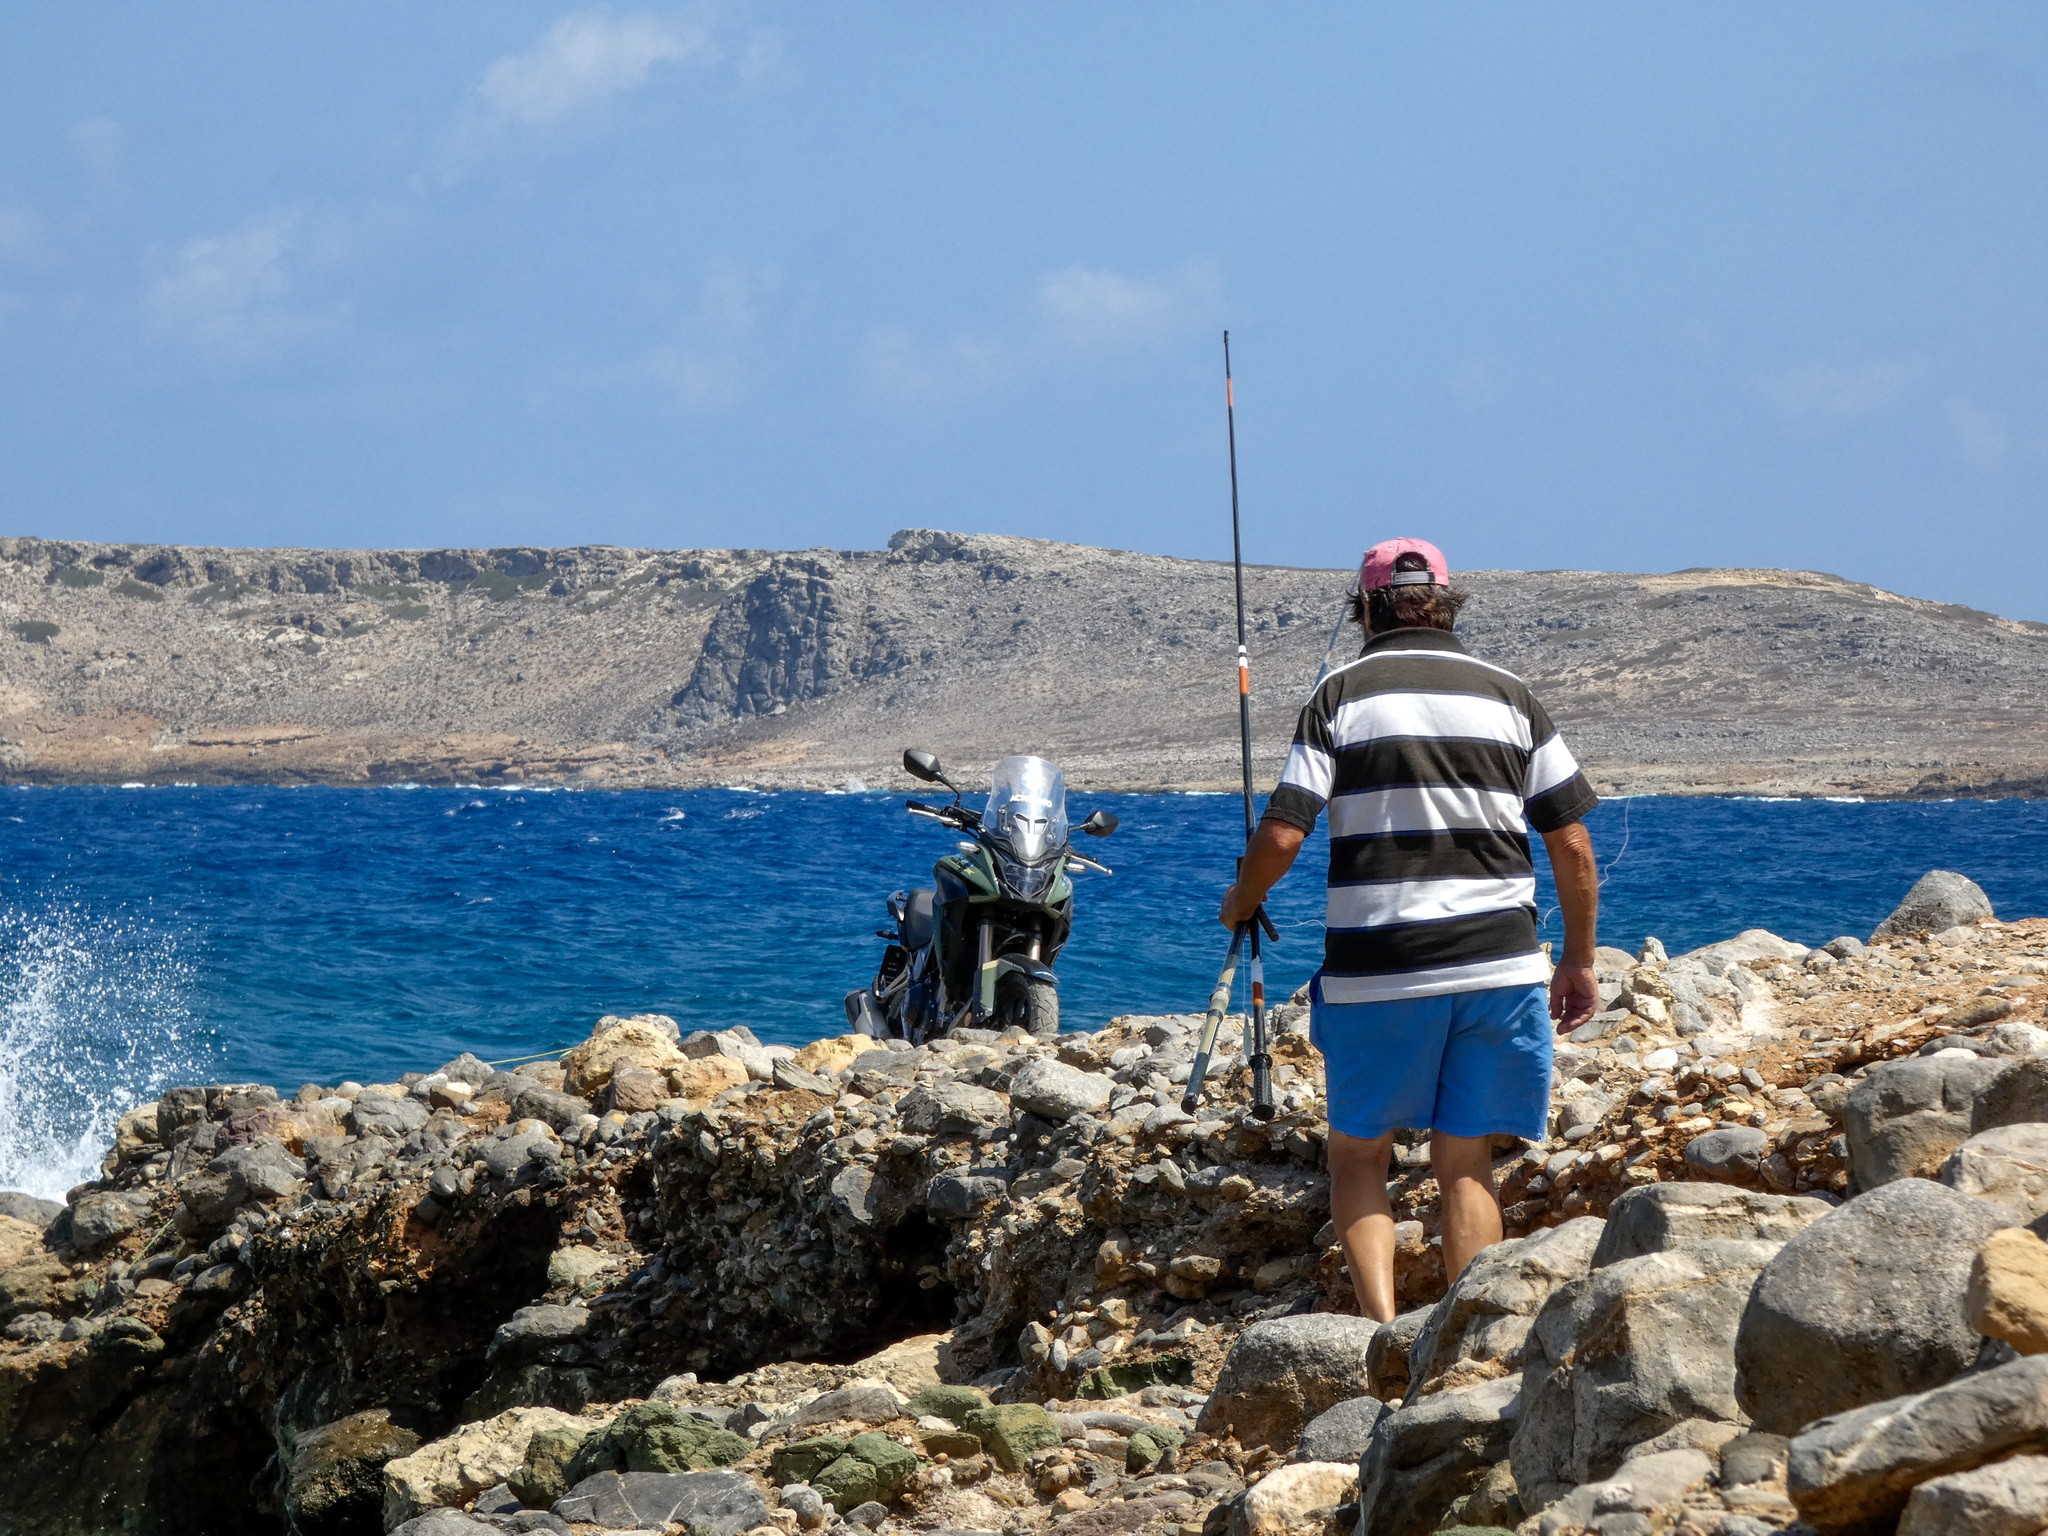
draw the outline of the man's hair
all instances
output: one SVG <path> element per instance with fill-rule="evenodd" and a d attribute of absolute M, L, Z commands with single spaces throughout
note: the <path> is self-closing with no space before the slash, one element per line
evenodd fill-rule
<path fill-rule="evenodd" d="M 1409 585 L 1352 593 L 1349 616 L 1354 623 L 1380 633 L 1399 628 L 1433 628 L 1449 631 L 1472 594 L 1463 589 L 1449 586 Z M 1395 571 L 1427 570 L 1427 563 L 1420 555 L 1403 553 L 1395 562 Z"/>

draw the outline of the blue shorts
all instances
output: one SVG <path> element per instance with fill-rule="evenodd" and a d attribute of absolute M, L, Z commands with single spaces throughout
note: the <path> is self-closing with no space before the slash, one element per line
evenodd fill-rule
<path fill-rule="evenodd" d="M 1552 1069 L 1552 1026 L 1545 987 L 1521 985 L 1387 1002 L 1333 1005 L 1321 1001 L 1320 974 L 1312 985 L 1311 1041 L 1325 1060 L 1329 1123 L 1333 1129 L 1361 1139 L 1375 1139 L 1397 1128 L 1431 1129 L 1462 1138 L 1506 1133 L 1537 1142 L 1547 1133 Z"/>

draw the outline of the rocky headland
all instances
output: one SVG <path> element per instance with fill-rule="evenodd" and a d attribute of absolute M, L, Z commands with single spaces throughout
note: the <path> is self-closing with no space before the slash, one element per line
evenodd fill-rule
<path fill-rule="evenodd" d="M 1179 1110 L 1196 1019 L 1134 1016 L 1050 1042 L 971 1031 L 917 1050 L 851 1037 L 764 1048 L 743 1027 L 684 1036 L 664 1017 L 607 1018 L 561 1058 L 492 1065 L 467 1055 L 390 1083 L 176 1087 L 124 1117 L 100 1177 L 56 1204 L 0 1194 L 0 1530 L 27 1535 L 661 1530 L 715 1536 L 971 1531 L 1070 1536 L 1413 1536 L 1444 1529 L 1543 1536 L 2036 1533 L 2048 1519 L 2048 1127 L 2048 920 L 2000 922 L 1968 880 L 1936 871 L 1875 934 L 1809 951 L 1756 929 L 1689 954 L 1599 952 L 1603 1011 L 1558 1046 L 1550 1138 L 1497 1147 L 1510 1237 L 1445 1286 L 1423 1137 L 1401 1148 L 1396 1172 L 1401 1316 L 1384 1327 L 1358 1318 L 1328 1212 L 1322 1076 L 1298 999 L 1275 1010 L 1278 1118 L 1250 1116 L 1245 1070 L 1226 1055 L 1196 1116 Z"/>
<path fill-rule="evenodd" d="M 398 551 L 240 550 L 0 538 L 0 782 L 752 784 L 821 787 L 891 775 L 905 745 L 922 744 L 967 769 L 1023 749 L 1061 760 L 1075 783 L 1094 790 L 1231 789 L 1238 781 L 1232 594 L 1229 566 L 1015 538 L 904 530 L 883 551 L 633 550 L 601 547 Z M 2048 626 L 1894 594 L 1820 573 L 1736 568 L 1665 573 L 1459 571 L 1475 598 L 1459 629 L 1479 653 L 1526 676 L 1561 721 L 1602 792 L 1926 796 L 2048 794 Z M 1261 777 L 1275 773 L 1353 573 L 1264 566 L 1246 570 Z"/>

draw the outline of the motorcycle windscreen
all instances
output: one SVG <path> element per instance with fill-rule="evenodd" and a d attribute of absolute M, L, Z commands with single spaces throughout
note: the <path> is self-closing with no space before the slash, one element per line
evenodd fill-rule
<path fill-rule="evenodd" d="M 1022 863 L 1032 866 L 1043 862 L 1066 847 L 1069 832 L 1066 812 L 1063 774 L 1057 765 L 1040 757 L 1020 755 L 1003 758 L 996 765 L 982 825 Z"/>

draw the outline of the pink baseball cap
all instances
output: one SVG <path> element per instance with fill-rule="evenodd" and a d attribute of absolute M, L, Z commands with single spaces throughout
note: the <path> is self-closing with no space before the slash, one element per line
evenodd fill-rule
<path fill-rule="evenodd" d="M 1383 541 L 1367 551 L 1360 569 L 1359 589 L 1368 592 L 1392 586 L 1425 585 L 1449 586 L 1449 576 L 1446 561 L 1438 548 L 1427 541 L 1403 537 Z M 1422 557 L 1426 563 L 1426 570 L 1396 572 L 1395 565 L 1400 556 L 1413 554 Z"/>

